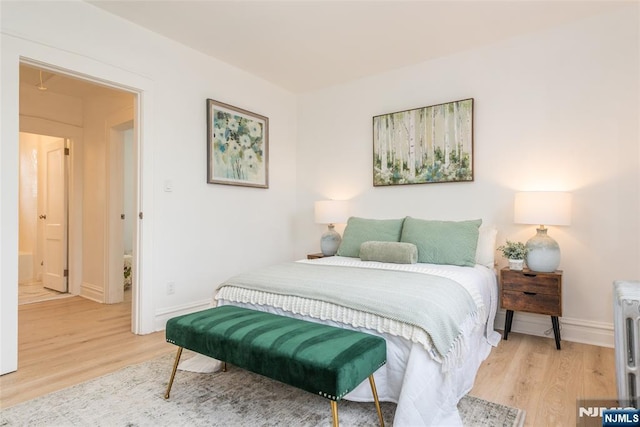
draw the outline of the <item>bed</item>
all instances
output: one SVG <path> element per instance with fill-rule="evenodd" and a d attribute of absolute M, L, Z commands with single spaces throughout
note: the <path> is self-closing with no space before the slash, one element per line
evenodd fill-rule
<path fill-rule="evenodd" d="M 493 263 L 496 230 L 480 227 L 481 220 L 455 222 L 418 220 L 409 217 L 396 220 L 349 219 L 337 256 L 278 264 L 235 276 L 218 286 L 215 295 L 216 305 L 231 304 L 367 332 L 384 337 L 387 342 L 387 364 L 374 373 L 380 400 L 395 402 L 397 406 L 394 421 L 395 426 L 440 425 L 461 425 L 456 403 L 472 388 L 478 367 L 501 338 L 492 328 L 497 308 L 497 281 Z M 356 401 L 372 401 L 367 384 L 362 384 L 344 398 Z"/>

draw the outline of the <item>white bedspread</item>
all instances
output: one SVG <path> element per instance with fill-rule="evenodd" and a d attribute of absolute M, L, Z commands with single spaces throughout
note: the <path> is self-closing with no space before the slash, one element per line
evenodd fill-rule
<path fill-rule="evenodd" d="M 469 318 L 462 324 L 463 345 L 460 363 L 445 370 L 442 365 L 432 357 L 423 345 L 409 341 L 399 336 L 364 328 L 341 324 L 330 319 L 315 319 L 303 314 L 292 313 L 277 307 L 261 305 L 247 301 L 218 300 L 217 305 L 230 304 L 243 306 L 258 310 L 346 327 L 384 337 L 387 342 L 387 363 L 374 374 L 380 400 L 398 403 L 393 425 L 398 426 L 462 425 L 457 409 L 457 403 L 472 387 L 478 368 L 490 351 L 500 340 L 500 335 L 492 329 L 497 308 L 497 282 L 495 272 L 483 266 L 466 267 L 426 264 L 392 264 L 360 261 L 359 259 L 336 256 L 313 260 L 300 260 L 304 263 L 317 263 L 366 268 L 378 268 L 419 272 L 446 277 L 459 283 L 469 292 L 483 317 L 484 323 L 478 323 L 477 319 Z M 373 401 L 369 385 L 366 381 L 344 398 L 356 401 Z"/>

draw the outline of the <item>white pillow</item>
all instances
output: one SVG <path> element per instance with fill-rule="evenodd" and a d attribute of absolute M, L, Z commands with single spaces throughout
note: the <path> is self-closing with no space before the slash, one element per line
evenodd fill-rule
<path fill-rule="evenodd" d="M 476 252 L 476 263 L 492 269 L 495 267 L 495 258 L 497 230 L 494 226 L 480 226 Z"/>

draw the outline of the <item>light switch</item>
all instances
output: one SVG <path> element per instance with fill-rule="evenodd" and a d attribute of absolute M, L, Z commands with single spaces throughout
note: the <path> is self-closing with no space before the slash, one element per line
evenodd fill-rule
<path fill-rule="evenodd" d="M 173 190 L 173 184 L 171 180 L 165 180 L 164 183 L 164 191 L 167 192 L 172 192 Z"/>

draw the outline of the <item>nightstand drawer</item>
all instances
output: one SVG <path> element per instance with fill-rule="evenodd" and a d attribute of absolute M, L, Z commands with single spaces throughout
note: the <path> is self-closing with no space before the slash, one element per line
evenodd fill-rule
<path fill-rule="evenodd" d="M 501 279 L 503 290 L 538 293 L 556 295 L 560 295 L 561 285 L 561 276 L 553 274 L 527 272 L 513 271 L 502 271 Z"/>
<path fill-rule="evenodd" d="M 557 316 L 561 315 L 560 295 L 556 295 L 528 292 L 503 290 L 502 295 L 502 308 L 509 310 L 520 311 Z"/>
<path fill-rule="evenodd" d="M 560 287 L 557 280 L 551 280 L 541 282 L 521 281 L 503 281 L 502 285 L 504 291 L 528 292 L 540 294 L 559 295 L 560 291 Z"/>

